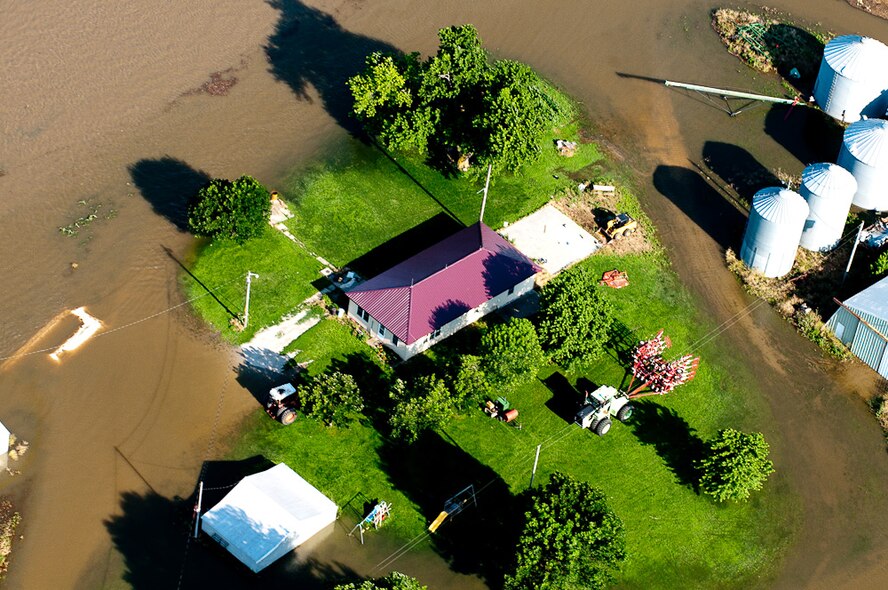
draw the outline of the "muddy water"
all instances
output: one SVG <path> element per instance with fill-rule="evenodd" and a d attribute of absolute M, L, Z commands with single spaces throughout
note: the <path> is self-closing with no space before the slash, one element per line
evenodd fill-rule
<path fill-rule="evenodd" d="M 16 494 L 26 520 L 6 585 L 13 588 L 123 587 L 133 584 L 103 522 L 120 512 L 121 493 L 130 490 L 169 498 L 188 495 L 201 465 L 255 402 L 236 380 L 232 355 L 189 318 L 176 287 L 177 265 L 163 250 L 185 257 L 191 240 L 179 231 L 182 191 L 203 173 L 231 177 L 248 171 L 271 185 L 291 165 L 314 156 L 344 134 L 342 81 L 369 50 L 391 47 L 431 51 L 438 27 L 473 22 L 494 54 L 528 61 L 580 99 L 646 185 L 645 201 L 681 276 L 716 323 L 749 311 L 723 335 L 752 368 L 777 420 L 769 436 L 784 482 L 800 496 L 804 524 L 774 584 L 780 587 L 886 587 L 888 541 L 881 525 L 888 468 L 880 435 L 859 399 L 875 385 L 867 369 L 833 367 L 763 307 L 752 308 L 722 265 L 722 248 L 737 239 L 737 213 L 716 204 L 691 166 L 714 144 L 735 145 L 760 162 L 798 172 L 804 164 L 774 138 L 774 119 L 763 110 L 734 119 L 695 99 L 620 73 L 766 90 L 770 85 L 724 53 L 708 26 L 709 3 L 699 1 L 559 2 L 557 8 L 538 2 L 475 2 L 337 1 L 312 3 L 227 0 L 165 5 L 137 1 L 120 4 L 45 0 L 39 4 L 3 2 L 0 40 L 5 82 L 0 88 L 0 231 L 2 235 L 0 357 L 13 355 L 58 312 L 83 305 L 106 324 L 106 332 L 56 366 L 42 352 L 20 357 L 0 368 L 0 420 L 33 445 L 16 479 L 0 479 L 0 492 Z M 772 4 L 840 32 L 858 32 L 888 39 L 888 24 L 833 0 L 789 0 Z M 435 587 L 471 587 L 471 580 L 446 575 L 439 561 L 425 553 L 395 565 L 442 580 Z M 236 81 L 227 96 L 213 96 L 200 90 L 214 71 Z M 98 218 L 72 238 L 56 230 L 97 208 Z M 55 330 L 28 351 L 56 345 L 65 337 Z M 353 565 L 359 572 L 375 561 L 367 556 Z"/>

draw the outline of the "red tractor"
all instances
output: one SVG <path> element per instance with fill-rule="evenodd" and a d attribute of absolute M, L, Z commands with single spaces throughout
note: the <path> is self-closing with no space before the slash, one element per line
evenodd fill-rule
<path fill-rule="evenodd" d="M 290 425 L 295 421 L 297 414 L 295 407 L 298 400 L 295 387 L 290 382 L 271 389 L 268 395 L 265 406 L 265 410 L 269 416 L 279 421 L 284 425 Z"/>

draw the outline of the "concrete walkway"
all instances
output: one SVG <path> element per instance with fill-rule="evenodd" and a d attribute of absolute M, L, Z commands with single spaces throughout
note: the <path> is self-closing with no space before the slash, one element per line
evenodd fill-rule
<path fill-rule="evenodd" d="M 320 321 L 317 316 L 307 317 L 310 309 L 304 309 L 294 315 L 286 317 L 276 325 L 264 329 L 256 333 L 250 341 L 241 345 L 242 354 L 246 363 L 258 369 L 281 372 L 292 355 L 283 354 L 284 348 Z"/>

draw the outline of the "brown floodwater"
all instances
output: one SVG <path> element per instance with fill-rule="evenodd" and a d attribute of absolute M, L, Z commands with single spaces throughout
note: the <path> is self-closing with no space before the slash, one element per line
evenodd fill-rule
<path fill-rule="evenodd" d="M 0 212 L 2 292 L 0 296 L 0 420 L 32 446 L 16 467 L 22 475 L 0 478 L 0 493 L 13 493 L 25 518 L 5 587 L 20 588 L 147 587 L 132 576 L 133 564 L 117 550 L 137 538 L 113 539 L 109 530 L 133 500 L 145 507 L 190 494 L 203 460 L 217 458 L 221 444 L 256 403 L 236 379 L 236 357 L 190 317 L 177 286 L 178 265 L 165 251 L 187 258 L 192 239 L 180 231 L 182 195 L 205 175 L 233 177 L 246 172 L 273 186 L 290 167 L 311 160 L 346 135 L 344 79 L 360 66 L 361 56 L 376 49 L 433 50 L 440 27 L 466 22 L 475 23 L 491 53 L 528 62 L 582 101 L 601 132 L 638 173 L 645 203 L 681 277 L 714 323 L 737 320 L 721 335 L 756 378 L 776 420 L 767 434 L 784 483 L 800 498 L 801 529 L 770 587 L 888 587 L 888 539 L 883 520 L 888 510 L 888 463 L 881 434 L 862 401 L 877 384 L 869 368 L 828 362 L 764 306 L 753 307 L 723 265 L 723 248 L 737 243 L 743 215 L 720 205 L 695 171 L 692 161 L 737 157 L 798 173 L 811 153 L 799 147 L 798 115 L 760 108 L 733 119 L 699 99 L 639 78 L 644 76 L 776 92 L 778 87 L 725 53 L 707 24 L 711 3 L 697 0 L 614 2 L 436 2 L 342 0 L 323 2 L 218 0 L 171 3 L 44 0 L 40 3 L 2 2 L 0 36 L 4 83 L 0 87 Z M 836 0 L 782 0 L 769 4 L 840 33 L 857 32 L 888 40 L 888 24 Z M 68 319 L 34 339 L 57 314 L 83 305 L 105 324 L 104 332 L 55 365 L 41 349 L 60 344 L 73 327 Z M 377 546 L 347 551 L 335 533 L 318 543 L 317 560 L 367 573 L 397 548 Z M 481 581 L 452 573 L 432 552 L 416 550 L 393 564 L 441 588 L 482 587 Z M 71 237 L 58 230 L 93 212 L 98 217 Z M 222 96 L 211 92 L 227 85 L 210 84 L 216 72 L 231 85 Z"/>

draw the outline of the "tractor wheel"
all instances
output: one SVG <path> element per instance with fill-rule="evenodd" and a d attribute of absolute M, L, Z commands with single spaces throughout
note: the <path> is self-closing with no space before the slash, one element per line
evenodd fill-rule
<path fill-rule="evenodd" d="M 617 419 L 622 422 L 626 422 L 631 416 L 634 410 L 633 406 L 630 404 L 626 404 L 621 407 L 616 416 Z"/>
<path fill-rule="evenodd" d="M 599 436 L 604 436 L 610 430 L 612 422 L 609 418 L 604 418 L 595 425 L 594 430 L 595 434 Z"/>
<path fill-rule="evenodd" d="M 631 228 L 626 230 L 623 233 L 623 235 L 628 236 L 632 235 L 635 231 L 636 230 Z"/>
<path fill-rule="evenodd" d="M 291 408 L 284 408 L 278 413 L 277 417 L 280 422 L 284 425 L 289 425 L 293 423 L 296 419 L 297 415 L 295 411 Z"/>

